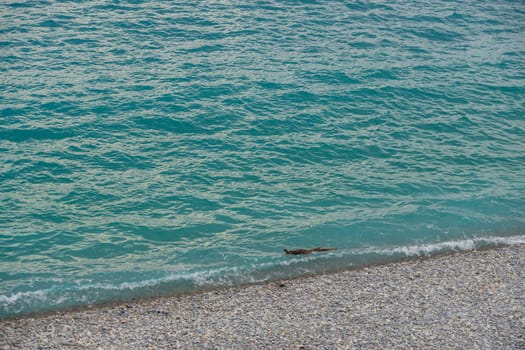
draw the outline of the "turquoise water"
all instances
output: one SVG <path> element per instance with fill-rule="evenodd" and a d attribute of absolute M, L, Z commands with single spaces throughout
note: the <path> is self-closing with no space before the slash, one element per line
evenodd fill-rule
<path fill-rule="evenodd" d="M 376 263 L 409 256 L 501 244 L 525 243 L 525 4 L 521 1 L 288 1 L 7 1 L 0 6 L 0 317 L 94 303 L 165 294 L 262 281 Z M 316 246 L 337 247 L 335 252 L 290 257 L 283 254 L 283 248 L 307 248 Z"/>

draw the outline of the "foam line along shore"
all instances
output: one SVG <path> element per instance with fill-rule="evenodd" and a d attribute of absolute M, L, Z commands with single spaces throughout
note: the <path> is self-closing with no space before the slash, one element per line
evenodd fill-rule
<path fill-rule="evenodd" d="M 392 262 L 417 257 L 427 257 L 454 252 L 491 248 L 504 245 L 525 244 L 525 235 L 497 236 L 422 244 L 411 244 L 403 246 L 385 247 L 372 246 L 353 249 L 338 248 L 319 254 L 291 255 L 281 254 L 273 260 L 253 263 L 248 266 L 227 266 L 218 268 L 178 270 L 155 274 L 133 281 L 126 279 L 108 281 L 79 279 L 77 283 L 61 286 L 58 280 L 53 280 L 50 287 L 31 291 L 0 295 L 0 318 L 42 313 L 57 310 L 62 310 L 77 306 L 99 304 L 142 298 L 148 298 L 175 294 L 190 293 L 238 285 L 269 282 L 278 280 L 342 270 Z"/>
<path fill-rule="evenodd" d="M 211 348 L 227 349 L 290 348 L 314 349 L 441 348 L 522 349 L 525 345 L 525 298 L 523 292 L 525 284 L 525 245 L 519 244 L 488 249 L 460 252 L 427 258 L 415 258 L 405 261 L 295 279 L 172 297 L 158 298 L 115 305 L 90 308 L 35 317 L 25 317 L 0 321 L 0 341 L 5 349 L 63 348 L 67 346 L 77 348 Z"/>

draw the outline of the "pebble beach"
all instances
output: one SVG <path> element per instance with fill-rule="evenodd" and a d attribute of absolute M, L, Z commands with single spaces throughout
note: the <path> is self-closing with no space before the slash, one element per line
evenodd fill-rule
<path fill-rule="evenodd" d="M 420 258 L 359 269 L 282 281 L 190 294 L 65 311 L 44 315 L 28 316 L 0 321 L 0 349 L 277 349 L 400 349 L 413 348 L 436 349 L 525 349 L 525 244 L 490 249 L 456 253 L 429 258 Z"/>

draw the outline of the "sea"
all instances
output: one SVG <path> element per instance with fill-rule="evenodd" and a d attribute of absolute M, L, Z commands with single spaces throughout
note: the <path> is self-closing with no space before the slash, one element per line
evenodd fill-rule
<path fill-rule="evenodd" d="M 3 0 L 0 4 L 0 319 L 82 306 L 185 293 L 290 278 L 456 251 L 525 243 L 525 5 L 524 1 L 372 0 L 121 0 Z M 320 247 L 338 248 L 333 251 L 291 256 L 282 250 Z"/>

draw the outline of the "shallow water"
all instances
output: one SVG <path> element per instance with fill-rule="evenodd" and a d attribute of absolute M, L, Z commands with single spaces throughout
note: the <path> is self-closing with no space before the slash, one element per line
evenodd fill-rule
<path fill-rule="evenodd" d="M 367 264 L 413 255 L 525 242 L 525 7 L 521 2 L 495 1 L 489 3 L 436 1 L 431 2 L 269 1 L 168 1 L 88 2 L 6 1 L 0 7 L 0 316 L 136 297 L 149 296 L 293 276 Z M 334 252 L 295 257 L 284 256 L 282 248 L 307 248 L 317 246 L 338 247 Z"/>

